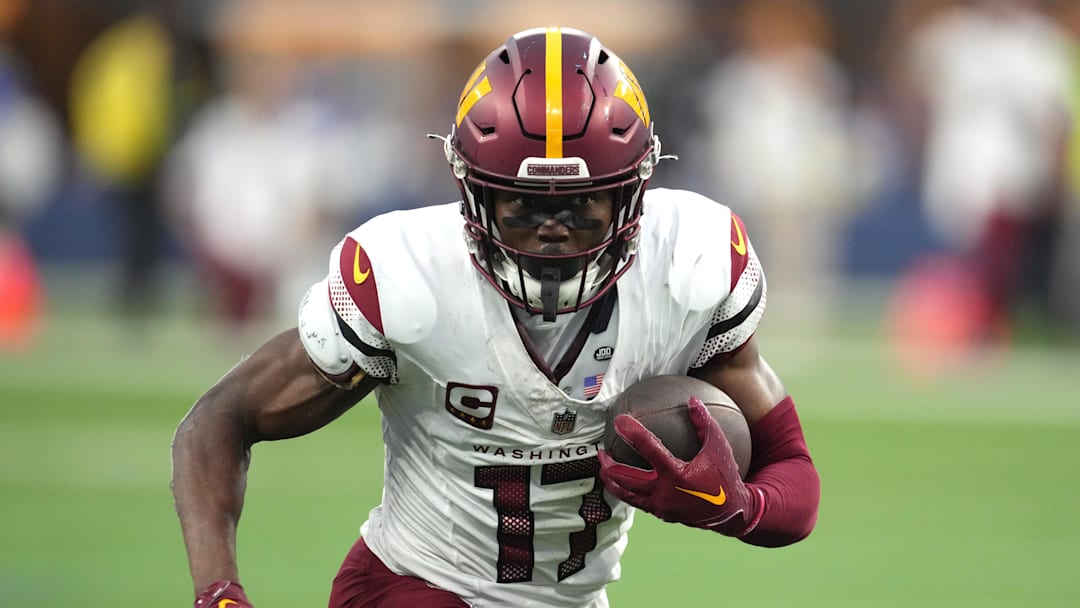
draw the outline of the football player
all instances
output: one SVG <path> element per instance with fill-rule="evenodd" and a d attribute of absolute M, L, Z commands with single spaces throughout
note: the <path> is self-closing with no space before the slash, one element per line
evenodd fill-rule
<path fill-rule="evenodd" d="M 807 537 L 815 523 L 820 487 L 791 398 L 760 354 L 753 335 L 767 303 L 764 276 L 742 221 L 725 206 L 689 191 L 645 188 L 662 154 L 641 87 L 626 64 L 590 34 L 564 27 L 519 32 L 485 58 L 467 80 L 443 151 L 463 194 L 461 202 L 381 215 L 348 233 L 331 253 L 328 275 L 309 289 L 300 306 L 298 326 L 273 337 L 202 396 L 179 426 L 173 443 L 174 490 L 199 606 L 250 606 L 237 577 L 235 543 L 252 443 L 302 435 L 328 424 L 373 391 L 380 409 L 385 450 L 383 501 L 370 512 L 333 583 L 329 606 L 607 606 L 605 586 L 617 578 L 635 506 L 665 519 L 764 546 L 783 546 Z M 696 398 L 689 407 L 704 447 L 690 463 L 676 459 L 640 424 L 626 416 L 617 419 L 617 431 L 654 465 L 649 471 L 615 462 L 600 448 L 607 410 L 619 392 L 645 377 L 675 373 L 704 378 L 733 396 L 751 425 L 754 459 L 744 482 L 723 433 Z"/>

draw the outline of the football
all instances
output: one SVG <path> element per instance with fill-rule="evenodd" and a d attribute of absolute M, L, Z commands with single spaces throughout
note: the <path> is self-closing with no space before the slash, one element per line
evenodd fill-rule
<path fill-rule="evenodd" d="M 751 458 L 751 442 L 748 424 L 741 411 L 732 399 L 720 389 L 702 380 L 682 375 L 662 375 L 641 380 L 620 394 L 608 412 L 604 440 L 606 451 L 617 461 L 644 469 L 652 469 L 651 464 L 614 432 L 614 418 L 621 414 L 627 414 L 635 418 L 660 439 L 666 448 L 675 456 L 686 461 L 691 460 L 700 450 L 701 445 L 689 416 L 687 403 L 690 397 L 697 396 L 718 422 L 732 448 L 741 476 L 745 478 Z"/>

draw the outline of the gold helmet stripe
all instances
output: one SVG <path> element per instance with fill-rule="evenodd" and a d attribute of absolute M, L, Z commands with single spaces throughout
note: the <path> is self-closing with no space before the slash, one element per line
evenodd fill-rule
<path fill-rule="evenodd" d="M 546 85 L 546 158 L 563 158 L 563 107 L 562 84 L 562 40 L 561 29 L 557 27 L 551 27 L 546 29 L 546 52 L 545 63 Z"/>
<path fill-rule="evenodd" d="M 474 84 L 484 71 L 486 64 L 486 59 L 479 64 L 470 77 L 465 86 L 459 99 L 458 109 L 455 121 L 456 125 L 460 127 L 462 121 L 476 102 L 486 95 L 491 92 L 491 85 L 486 75 L 474 88 Z"/>
<path fill-rule="evenodd" d="M 621 99 L 626 102 L 642 121 L 647 128 L 650 123 L 650 115 L 643 91 L 634 75 L 626 64 L 620 61 L 620 65 L 621 77 L 615 88 L 614 96 Z"/>

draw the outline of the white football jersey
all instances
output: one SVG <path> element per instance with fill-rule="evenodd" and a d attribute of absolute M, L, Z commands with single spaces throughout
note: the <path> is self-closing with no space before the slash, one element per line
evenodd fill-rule
<path fill-rule="evenodd" d="M 765 280 L 740 220 L 724 206 L 691 192 L 659 189 L 647 192 L 638 257 L 617 285 L 617 302 L 606 326 L 597 323 L 578 356 L 554 379 L 531 359 L 517 331 L 509 305 L 473 267 L 463 235 L 463 222 L 457 203 L 392 213 L 376 217 L 348 234 L 332 253 L 328 277 L 312 287 L 300 308 L 300 334 L 312 360 L 331 378 L 354 365 L 385 382 L 375 392 L 381 413 L 385 453 L 383 497 L 360 530 L 371 549 L 393 571 L 418 577 L 455 593 L 473 606 L 607 606 L 604 587 L 619 576 L 619 560 L 626 546 L 633 509 L 603 491 L 596 452 L 602 440 L 606 411 L 619 393 L 638 380 L 659 374 L 682 374 L 744 344 L 754 332 L 765 307 Z"/>

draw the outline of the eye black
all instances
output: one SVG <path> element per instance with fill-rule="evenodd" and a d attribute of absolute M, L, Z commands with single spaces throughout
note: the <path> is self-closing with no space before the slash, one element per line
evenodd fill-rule
<path fill-rule="evenodd" d="M 557 197 L 523 197 L 520 199 L 521 203 L 527 206 L 541 206 L 557 208 L 579 207 L 592 200 L 587 197 L 581 196 L 559 196 Z"/>

